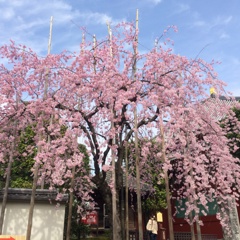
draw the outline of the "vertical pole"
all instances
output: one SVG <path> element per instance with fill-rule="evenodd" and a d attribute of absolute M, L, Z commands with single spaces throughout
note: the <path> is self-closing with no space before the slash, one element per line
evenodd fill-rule
<path fill-rule="evenodd" d="M 122 239 L 126 239 L 125 236 L 125 230 L 124 225 L 125 221 L 124 223 L 125 216 L 124 199 L 124 176 L 122 173 L 122 179 L 121 194 L 121 233 Z"/>
<path fill-rule="evenodd" d="M 116 186 L 116 173 L 115 166 L 116 154 L 114 150 L 112 148 L 111 153 L 112 159 L 112 180 L 113 184 L 112 193 L 112 211 L 113 229 L 113 240 L 120 240 L 119 231 L 119 222 L 117 212 Z M 111 129 L 114 130 L 114 134 L 112 142 L 112 147 L 114 147 L 116 143 L 115 130 L 114 121 L 113 121 L 115 113 L 114 108 L 114 104 L 113 102 L 112 109 L 112 117 L 113 119 L 111 121 Z M 112 54 L 112 31 L 111 31 L 109 23 L 107 23 L 108 29 L 110 49 L 110 54 L 111 58 L 113 57 Z"/>
<path fill-rule="evenodd" d="M 128 193 L 129 195 L 129 190 L 128 173 L 128 144 L 126 140 L 125 147 L 125 211 L 126 221 L 125 225 L 126 223 L 125 229 L 126 227 L 125 239 L 128 240 L 129 240 L 129 210 L 128 205 L 129 197 Z M 127 135 L 127 131 L 126 129 L 126 133 Z"/>
<path fill-rule="evenodd" d="M 172 208 L 170 195 L 169 180 L 168 176 L 168 172 L 164 172 L 165 188 L 166 193 L 167 209 L 168 220 L 169 232 L 169 240 L 174 240 L 173 222 L 172 219 Z M 166 155 L 165 144 L 165 140 L 163 124 L 163 120 L 161 115 L 159 113 L 159 125 L 161 138 L 162 152 L 162 162 L 165 163 L 166 161 Z M 158 42 L 157 38 L 156 40 L 155 38 L 155 50 L 157 53 Z M 153 76 L 156 77 L 156 76 L 157 75 Z"/>
<path fill-rule="evenodd" d="M 112 180 L 113 184 L 112 195 L 112 208 L 113 226 L 113 240 L 118 240 L 118 229 L 117 214 L 116 197 L 116 178 L 115 165 L 115 161 L 116 155 L 115 157 L 115 152 L 112 148 L 111 152 L 112 156 Z M 114 137 L 113 136 L 112 146 L 115 146 L 115 135 Z M 112 130 L 114 128 L 114 124 L 112 120 L 111 125 Z M 114 110 L 112 108 L 112 114 L 114 114 Z M 114 132 L 114 136 L 115 134 Z"/>
<path fill-rule="evenodd" d="M 199 221 L 199 217 L 198 215 L 196 222 L 197 238 L 198 240 L 202 240 L 201 234 L 201 230 L 200 225 L 198 221 Z M 187 153 L 189 152 L 188 145 L 189 141 L 188 132 L 186 138 L 187 139 L 185 152 Z M 191 232 L 193 228 L 192 240 L 196 240 L 195 239 L 194 224 L 194 222 L 191 226 Z M 191 177 L 193 177 L 193 169 L 191 169 L 190 174 Z M 194 203 L 197 207 L 197 201 L 194 201 Z M 192 213 L 191 211 L 190 215 L 190 219 L 191 217 L 192 218 Z M 187 158 L 187 156 L 185 153 L 185 157 Z M 192 223 L 192 219 L 191 220 Z M 195 194 L 195 191 L 194 192 Z"/>
<path fill-rule="evenodd" d="M 48 49 L 48 54 L 50 54 L 51 50 L 52 38 L 52 34 L 53 20 L 53 16 L 51 16 L 50 21 L 50 30 L 49 34 Z"/>
<path fill-rule="evenodd" d="M 122 239 L 125 239 L 126 240 L 125 233 L 125 226 L 124 228 L 125 222 L 125 207 L 124 190 L 125 190 L 124 187 L 124 173 L 123 169 L 124 169 L 125 156 L 124 159 L 122 163 L 122 169 L 121 186 L 121 219 L 120 217 L 121 221 L 121 235 Z"/>
<path fill-rule="evenodd" d="M 69 193 L 69 209 L 68 213 L 67 226 L 66 236 L 66 240 L 70 240 L 71 233 L 72 211 L 73 208 L 72 207 L 74 198 L 74 194 L 73 194 L 75 175 L 76 168 L 75 165 L 72 169 L 72 174 L 71 183 L 71 187 L 70 185 L 71 191 Z"/>
<path fill-rule="evenodd" d="M 81 53 L 83 53 L 84 49 L 85 39 L 85 35 L 86 34 L 82 33 L 82 40 L 81 49 Z"/>
<path fill-rule="evenodd" d="M 191 211 L 189 215 L 190 220 L 191 224 L 190 226 L 191 232 L 191 239 L 193 240 L 197 239 L 195 237 L 195 232 L 194 225 L 195 225 L 193 221 L 193 212 Z M 189 151 L 188 146 L 188 133 L 186 137 L 187 138 L 186 147 L 184 150 L 184 158 L 188 158 L 188 155 L 187 155 Z M 190 174 L 192 178 L 193 173 L 192 175 L 192 169 L 190 173 Z M 190 188 L 190 185 L 189 186 Z M 189 201 L 189 198 L 188 199 Z"/>
<path fill-rule="evenodd" d="M 193 215 L 191 211 L 189 215 L 189 216 L 191 224 L 190 226 L 191 232 L 191 239 L 194 240 L 195 240 L 195 236 L 194 223 L 192 222 L 193 220 Z"/>
<path fill-rule="evenodd" d="M 50 22 L 50 30 L 49 34 L 48 49 L 47 54 L 49 55 L 51 51 L 52 34 L 52 32 L 53 18 L 51 15 Z M 44 97 L 46 97 L 48 89 L 48 85 L 49 85 L 48 81 L 48 77 L 49 69 L 47 69 L 45 82 L 44 91 Z"/>
<path fill-rule="evenodd" d="M 38 163 L 37 162 L 35 166 L 34 173 L 33 184 L 31 197 L 30 202 L 30 206 L 28 218 L 28 223 L 26 236 L 26 240 L 30 240 L 31 239 L 31 235 L 33 216 L 35 200 L 35 196 L 37 187 L 38 174 L 39 168 L 40 167 Z M 48 48 L 48 54 L 50 53 L 51 43 L 52 31 L 53 17 L 51 17 L 50 20 L 50 30 Z M 48 73 L 47 71 L 47 76 L 45 82 L 44 94 L 44 98 L 48 97 L 47 96 L 48 86 Z M 41 148 L 39 146 L 38 151 L 39 154 L 41 152 Z"/>
<path fill-rule="evenodd" d="M 48 48 L 47 55 L 49 55 L 51 51 L 52 34 L 52 33 L 53 17 L 54 16 L 51 16 L 50 21 L 49 39 L 48 44 Z M 47 68 L 46 75 L 44 90 L 44 96 L 46 99 L 48 88 L 49 83 L 48 80 L 48 75 L 49 71 Z M 44 189 L 44 176 L 41 183 L 41 189 Z M 48 135 L 48 142 L 50 142 L 50 135 Z M 52 121 L 52 116 L 50 122 L 51 120 L 50 124 Z"/>
<path fill-rule="evenodd" d="M 143 236 L 142 219 L 142 214 L 141 199 L 141 195 L 140 176 L 139 162 L 140 158 L 139 155 L 138 136 L 138 130 L 137 111 L 137 102 L 136 105 L 134 109 L 134 122 L 135 144 L 136 164 L 136 184 L 137 202 L 138 220 L 138 224 L 139 240 L 143 240 Z M 138 9 L 136 12 L 136 33 L 135 38 L 134 55 L 133 74 L 134 81 L 136 81 L 136 77 L 137 65 L 136 67 L 137 62 L 138 46 Z"/>
<path fill-rule="evenodd" d="M 196 221 L 196 226 L 197 234 L 197 238 L 198 240 L 202 240 L 201 230 L 199 222 L 199 216 Z M 198 204 L 196 202 L 195 200 L 195 204 Z"/>
<path fill-rule="evenodd" d="M 170 194 L 169 183 L 168 174 L 165 170 L 164 174 L 165 184 L 166 193 L 167 207 L 168 220 L 169 230 L 169 240 L 174 240 L 173 224 L 172 219 L 172 212 L 171 201 Z M 162 158 L 164 164 L 166 161 L 165 144 L 164 130 L 163 127 L 162 116 L 159 116 L 160 127 L 160 131 L 162 147 Z"/>

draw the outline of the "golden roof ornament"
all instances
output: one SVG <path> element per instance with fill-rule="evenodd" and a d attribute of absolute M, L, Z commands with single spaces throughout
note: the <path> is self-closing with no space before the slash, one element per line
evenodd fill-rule
<path fill-rule="evenodd" d="M 215 98 L 217 93 L 216 92 L 216 91 L 214 87 L 211 87 L 210 90 L 210 96 L 213 98 Z"/>

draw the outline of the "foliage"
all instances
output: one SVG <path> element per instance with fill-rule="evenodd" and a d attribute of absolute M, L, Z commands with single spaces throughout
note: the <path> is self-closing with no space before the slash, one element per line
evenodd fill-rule
<path fill-rule="evenodd" d="M 144 196 L 144 199 L 142 204 L 145 211 L 151 213 L 155 213 L 162 210 L 166 208 L 166 195 L 165 186 L 164 182 L 161 184 L 159 184 L 155 183 L 153 187 L 154 189 L 154 190 L 151 194 Z"/>
<path fill-rule="evenodd" d="M 32 188 L 32 183 L 33 179 L 31 170 L 34 164 L 34 158 L 37 152 L 37 150 L 34 145 L 34 140 L 35 134 L 32 126 L 28 126 L 20 133 L 20 137 L 19 142 L 17 146 L 17 155 L 13 163 L 11 176 L 11 180 L 10 187 L 15 188 Z"/>
<path fill-rule="evenodd" d="M 83 168 L 85 169 L 87 174 L 90 174 L 90 169 L 91 171 L 90 165 L 90 161 L 89 154 L 88 154 L 86 146 L 83 144 L 79 144 L 78 146 L 79 150 L 83 155 L 83 160 L 84 164 Z"/>

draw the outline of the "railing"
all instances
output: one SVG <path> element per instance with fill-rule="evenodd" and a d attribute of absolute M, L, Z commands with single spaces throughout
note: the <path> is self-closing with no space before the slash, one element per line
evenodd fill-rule
<path fill-rule="evenodd" d="M 175 232 L 174 235 L 174 239 L 177 240 L 191 240 L 191 233 L 189 232 Z M 201 234 L 202 240 L 217 240 L 217 235 L 213 234 Z M 134 230 L 130 230 L 129 233 L 129 240 L 138 240 L 138 231 Z M 143 234 L 144 235 L 143 238 L 145 240 L 149 240 L 147 231 L 144 231 Z M 197 239 L 197 235 L 195 235 L 195 239 Z"/>
<path fill-rule="evenodd" d="M 189 240 L 193 239 L 191 237 L 191 233 L 187 232 L 175 232 L 174 235 L 174 239 L 177 240 Z M 202 240 L 217 240 L 217 235 L 211 234 L 202 234 L 201 237 L 202 235 Z M 197 239 L 197 235 L 195 235 L 195 239 Z"/>

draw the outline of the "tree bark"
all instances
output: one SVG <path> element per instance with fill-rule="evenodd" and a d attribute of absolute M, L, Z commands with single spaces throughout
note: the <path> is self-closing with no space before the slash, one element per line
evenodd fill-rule
<path fill-rule="evenodd" d="M 114 225 L 112 220 L 113 218 L 113 214 L 112 209 L 113 211 L 112 203 L 113 205 L 112 198 L 112 192 L 107 182 L 106 181 L 102 181 L 104 182 L 97 184 L 98 188 L 98 198 L 101 199 L 101 198 L 103 199 L 105 204 L 106 204 L 106 208 L 110 226 L 111 232 L 112 234 L 111 239 L 114 239 L 114 230 L 115 232 L 115 237 L 118 237 L 116 238 L 121 239 L 121 227 L 119 215 L 119 211 L 116 211 L 115 221 L 115 225 Z M 118 200 L 119 196 L 118 191 L 116 191 L 116 209 L 119 209 L 119 202 Z M 116 229 L 113 229 L 114 228 Z"/>

